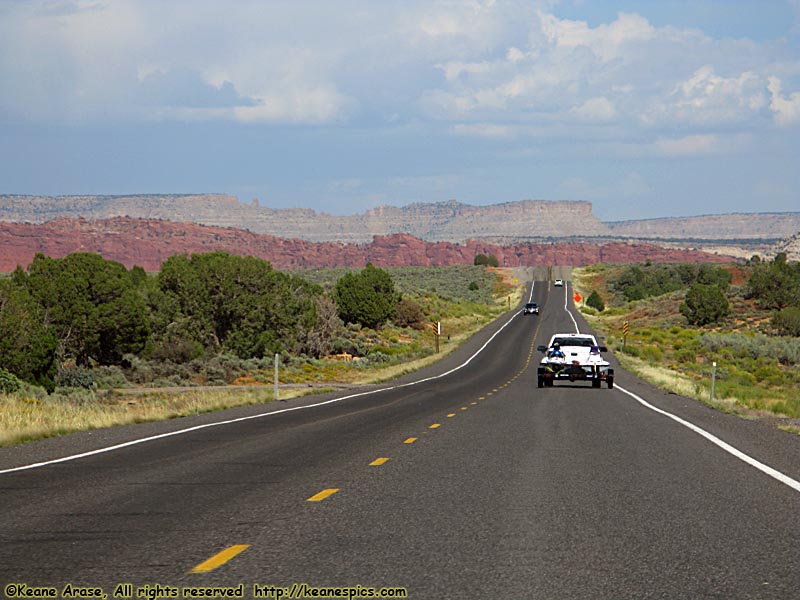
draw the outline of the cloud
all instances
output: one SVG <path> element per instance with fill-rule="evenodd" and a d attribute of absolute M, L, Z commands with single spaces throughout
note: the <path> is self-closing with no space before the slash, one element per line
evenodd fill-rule
<path fill-rule="evenodd" d="M 800 122 L 800 92 L 794 92 L 787 99 L 781 95 L 782 81 L 776 77 L 770 77 L 768 87 L 771 97 L 770 109 L 773 111 L 776 123 L 782 126 L 789 126 Z"/>
<path fill-rule="evenodd" d="M 226 120 L 246 123 L 332 125 L 373 122 L 389 128 L 414 124 L 427 129 L 490 139 L 519 139 L 545 135 L 582 140 L 607 133 L 636 142 L 674 139 L 677 125 L 681 135 L 717 135 L 719 129 L 746 131 L 771 123 L 784 126 L 797 122 L 797 94 L 781 95 L 781 85 L 796 89 L 800 60 L 787 44 L 713 39 L 699 30 L 653 24 L 643 15 L 626 12 L 598 25 L 558 17 L 559 2 L 520 0 L 407 0 L 402 3 L 325 2 L 321 0 L 239 0 L 233 4 L 216 0 L 175 0 L 165 3 L 130 0 L 35 0 L 0 5 L 0 114 L 40 122 L 64 122 L 108 120 Z"/>
<path fill-rule="evenodd" d="M 727 78 L 717 75 L 712 65 L 705 65 L 698 69 L 688 78 L 677 83 L 669 94 L 655 99 L 651 107 L 642 113 L 642 121 L 650 125 L 682 123 L 700 126 L 714 126 L 724 124 L 746 123 L 760 117 L 767 108 L 766 79 L 750 71 L 743 72 L 736 76 Z"/>
<path fill-rule="evenodd" d="M 596 97 L 585 101 L 582 105 L 570 109 L 570 113 L 576 118 L 581 121 L 592 122 L 611 122 L 616 116 L 616 111 L 612 102 L 605 97 Z"/>
<path fill-rule="evenodd" d="M 201 75 L 195 71 L 185 68 L 181 68 L 170 72 L 154 71 L 142 77 L 138 84 L 138 100 L 142 105 L 159 107 L 208 108 L 218 108 L 242 106 L 255 106 L 259 104 L 259 100 L 241 96 L 230 81 L 224 81 L 218 86 L 204 81 Z"/>
<path fill-rule="evenodd" d="M 625 54 L 631 44 L 641 43 L 653 39 L 656 34 L 656 30 L 645 18 L 635 14 L 620 13 L 615 21 L 592 28 L 584 21 L 561 20 L 551 14 L 540 13 L 541 31 L 549 42 L 557 47 L 574 49 L 580 47 L 588 48 L 605 63 Z"/>

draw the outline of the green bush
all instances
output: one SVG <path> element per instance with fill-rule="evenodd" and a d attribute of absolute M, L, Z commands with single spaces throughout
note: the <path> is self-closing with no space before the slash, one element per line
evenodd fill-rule
<path fill-rule="evenodd" d="M 62 367 L 58 372 L 56 376 L 56 386 L 63 388 L 77 388 L 92 389 L 96 387 L 96 381 L 94 373 L 88 368 L 76 366 L 69 366 L 67 367 Z"/>
<path fill-rule="evenodd" d="M 366 327 L 375 328 L 382 325 L 393 316 L 400 299 L 391 278 L 387 272 L 368 263 L 366 267 L 359 273 L 348 273 L 336 282 L 335 297 L 341 319 L 346 323 L 358 323 Z"/>
<path fill-rule="evenodd" d="M 653 345 L 646 345 L 641 350 L 641 356 L 646 360 L 653 363 L 660 363 L 663 357 L 663 353 L 661 349 L 657 346 Z"/>
<path fill-rule="evenodd" d="M 771 326 L 775 329 L 778 334 L 783 336 L 800 337 L 800 307 L 790 307 L 779 311 L 774 314 L 771 320 Z"/>
<path fill-rule="evenodd" d="M 15 375 L 0 367 L 0 392 L 8 394 L 18 392 L 21 388 L 21 382 Z"/>
<path fill-rule="evenodd" d="M 499 266 L 499 262 L 496 256 L 492 255 L 479 254 L 474 257 L 474 266 L 486 266 L 497 267 Z"/>
<path fill-rule="evenodd" d="M 586 302 L 587 305 L 601 312 L 605 310 L 605 304 L 602 298 L 595 289 L 593 290 L 587 299 Z"/>
<path fill-rule="evenodd" d="M 724 292 L 716 285 L 694 283 L 688 292 L 685 301 L 680 305 L 679 310 L 686 318 L 689 323 L 693 325 L 703 326 L 716 323 L 726 317 L 730 312 L 730 305 Z"/>

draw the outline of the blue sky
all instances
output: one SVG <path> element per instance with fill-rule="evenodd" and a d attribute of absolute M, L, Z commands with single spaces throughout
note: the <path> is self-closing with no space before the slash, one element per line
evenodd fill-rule
<path fill-rule="evenodd" d="M 588 200 L 601 220 L 616 220 L 733 212 L 800 211 L 800 0 L 404 0 L 395 2 L 367 0 L 0 0 L 0 193 L 41 195 L 224 192 L 274 208 L 304 207 L 335 214 L 352 214 L 377 206 L 456 199 L 469 204 L 489 204 L 527 199 Z"/>

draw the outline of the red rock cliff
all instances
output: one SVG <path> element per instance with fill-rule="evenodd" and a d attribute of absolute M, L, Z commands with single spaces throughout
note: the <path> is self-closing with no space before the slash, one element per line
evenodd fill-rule
<path fill-rule="evenodd" d="M 222 250 L 232 254 L 256 256 L 268 260 L 278 269 L 349 266 L 360 267 L 370 261 L 377 266 L 433 266 L 472 264 L 476 254 L 495 254 L 501 266 L 565 265 L 580 266 L 605 262 L 621 263 L 638 262 L 731 262 L 733 258 L 689 250 L 668 249 L 646 244 L 611 243 L 600 245 L 571 243 L 563 244 L 521 244 L 505 246 L 469 241 L 464 244 L 445 242 L 426 242 L 406 234 L 375 236 L 370 244 L 348 244 L 329 242 L 314 243 L 296 239 L 283 239 L 235 229 L 204 226 L 196 224 L 120 217 L 95 221 L 61 219 L 37 225 L 0 223 L 0 271 L 8 272 L 31 263 L 37 252 L 58 259 L 75 252 L 93 252 L 129 267 L 136 265 L 155 272 L 169 256 Z"/>

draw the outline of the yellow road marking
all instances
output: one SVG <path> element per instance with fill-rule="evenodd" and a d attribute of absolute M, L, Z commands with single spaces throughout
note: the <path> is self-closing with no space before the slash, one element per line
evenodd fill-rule
<path fill-rule="evenodd" d="M 404 441 L 404 444 L 411 444 L 415 442 L 418 438 L 412 437 L 408 438 Z"/>
<path fill-rule="evenodd" d="M 324 490 L 309 498 L 308 499 L 309 502 L 318 502 L 323 500 L 334 494 L 340 490 L 337 488 L 330 488 Z"/>
<path fill-rule="evenodd" d="M 472 402 L 471 405 L 477 405 L 477 402 Z"/>
<path fill-rule="evenodd" d="M 378 466 L 382 465 L 388 461 L 390 459 L 385 457 L 381 457 L 374 460 L 374 461 L 370 463 L 370 466 Z"/>
<path fill-rule="evenodd" d="M 440 425 L 439 423 L 435 423 L 429 426 L 430 429 L 435 429 L 441 426 Z"/>
<path fill-rule="evenodd" d="M 485 400 L 485 397 L 479 397 L 479 400 Z"/>
<path fill-rule="evenodd" d="M 450 413 L 446 416 L 449 418 L 451 418 L 455 416 L 455 413 Z"/>
<path fill-rule="evenodd" d="M 461 407 L 461 410 L 464 411 L 468 409 L 468 407 Z"/>
<path fill-rule="evenodd" d="M 247 545 L 235 545 L 226 549 L 191 569 L 190 573 L 203 573 L 211 571 L 226 563 L 251 546 Z"/>

